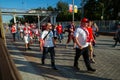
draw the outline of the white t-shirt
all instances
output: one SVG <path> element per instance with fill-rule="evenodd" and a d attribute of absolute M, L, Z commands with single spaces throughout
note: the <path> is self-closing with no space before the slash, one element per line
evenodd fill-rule
<path fill-rule="evenodd" d="M 75 31 L 74 36 L 79 38 L 78 39 L 78 40 L 80 44 L 83 48 L 87 47 L 89 44 L 87 41 L 87 35 L 85 31 L 80 27 L 78 27 Z M 78 47 L 77 45 L 76 47 Z"/>
<path fill-rule="evenodd" d="M 23 32 L 24 26 L 23 25 L 19 25 L 20 31 L 21 32 Z"/>
<path fill-rule="evenodd" d="M 41 34 L 41 39 L 43 39 L 47 35 L 47 37 L 45 38 L 45 40 L 44 40 L 44 47 L 54 47 L 54 44 L 53 44 L 53 32 L 51 30 L 50 33 L 48 34 L 49 31 L 45 30 L 42 32 L 42 34 Z M 48 35 L 47 34 L 48 34 Z"/>

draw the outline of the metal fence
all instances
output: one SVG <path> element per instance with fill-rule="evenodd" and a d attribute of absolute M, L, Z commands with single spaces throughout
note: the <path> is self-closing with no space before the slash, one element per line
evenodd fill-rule
<path fill-rule="evenodd" d="M 97 20 L 95 21 L 94 21 L 97 25 L 99 29 L 99 32 L 115 32 L 117 28 L 117 26 L 118 20 Z M 64 28 L 67 28 L 65 27 L 71 23 L 69 22 L 59 22 L 57 23 L 61 23 Z M 79 26 L 80 22 L 81 21 L 75 21 L 75 25 L 78 26 Z"/>
<path fill-rule="evenodd" d="M 117 26 L 118 20 L 101 20 L 103 21 L 99 20 L 101 21 L 95 21 L 98 26 L 99 30 L 99 32 L 115 32 L 117 28 Z"/>

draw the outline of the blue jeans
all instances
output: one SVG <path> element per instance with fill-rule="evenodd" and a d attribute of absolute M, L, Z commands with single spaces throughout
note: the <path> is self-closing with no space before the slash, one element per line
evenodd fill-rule
<path fill-rule="evenodd" d="M 60 43 L 63 38 L 63 34 L 61 33 L 62 34 L 58 34 L 58 39 Z"/>
<path fill-rule="evenodd" d="M 17 31 L 16 36 L 19 41 L 20 38 L 20 33 L 21 32 Z"/>

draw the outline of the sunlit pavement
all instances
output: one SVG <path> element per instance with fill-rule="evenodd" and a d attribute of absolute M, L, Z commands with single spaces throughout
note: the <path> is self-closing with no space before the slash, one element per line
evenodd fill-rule
<path fill-rule="evenodd" d="M 101 36 L 97 37 L 97 43 L 95 49 L 94 47 L 94 52 L 96 56 L 95 59 L 95 64 L 92 64 L 92 68 L 93 67 L 98 70 L 97 71 L 93 73 L 88 73 L 84 64 L 82 56 L 80 57 L 79 62 L 80 71 L 76 71 L 72 66 L 73 66 L 73 62 L 75 54 L 75 51 L 72 46 L 72 42 L 69 44 L 67 48 L 65 48 L 66 38 L 65 36 L 64 41 L 63 39 L 62 43 L 58 43 L 56 49 L 55 47 L 56 55 L 56 65 L 58 69 L 59 70 L 55 70 L 51 69 L 50 60 L 50 58 L 49 53 L 45 62 L 45 65 L 41 65 L 41 58 L 42 54 L 39 49 L 39 45 L 38 42 L 35 43 L 31 45 L 32 50 L 25 51 L 24 46 L 24 41 L 22 40 L 16 40 L 16 42 L 12 42 L 12 35 L 7 33 L 7 46 L 10 53 L 13 58 L 15 63 L 23 78 L 23 80 L 120 80 L 120 61 L 120 44 L 118 44 L 115 48 L 111 46 L 115 43 L 114 42 L 113 37 L 109 36 Z"/>

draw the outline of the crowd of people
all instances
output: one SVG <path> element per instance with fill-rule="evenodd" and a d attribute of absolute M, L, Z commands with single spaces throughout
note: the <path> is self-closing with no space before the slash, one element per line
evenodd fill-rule
<path fill-rule="evenodd" d="M 54 47 L 56 47 L 56 44 L 57 42 L 62 43 L 63 38 L 64 39 L 63 35 L 64 31 L 63 26 L 59 23 L 54 25 L 50 23 L 47 23 L 43 25 L 39 30 L 38 26 L 34 23 L 30 23 L 25 22 L 25 24 L 21 24 L 20 22 L 16 24 L 13 24 L 10 29 L 13 36 L 13 41 L 16 41 L 16 37 L 18 41 L 19 39 L 24 40 L 25 46 L 25 51 L 30 50 L 32 50 L 30 46 L 30 44 L 31 44 L 35 43 L 32 41 L 38 41 L 40 44 L 40 51 L 44 52 L 42 57 L 41 62 L 44 66 L 45 62 L 45 60 L 47 53 L 50 53 L 51 59 L 51 67 L 56 70 L 57 70 L 56 66 L 55 65 L 55 52 Z M 96 40 L 95 42 L 96 36 L 97 31 L 98 33 L 98 28 L 96 24 L 91 20 L 86 19 L 88 18 L 83 18 L 82 20 L 81 18 L 80 25 L 77 27 L 76 27 L 74 22 L 72 22 L 67 26 L 68 38 L 66 42 L 65 48 L 66 46 L 66 49 L 68 45 L 71 40 L 73 41 L 73 49 L 77 50 L 75 51 L 76 53 L 74 59 L 74 63 L 73 65 L 75 69 L 79 70 L 78 63 L 79 58 L 82 54 L 83 56 L 86 67 L 88 71 L 92 71 L 93 72 L 97 70 L 95 69 L 93 69 L 90 64 L 93 63 L 95 63 L 93 51 L 93 46 L 95 46 Z M 33 40 L 34 39 L 36 40 Z"/>

